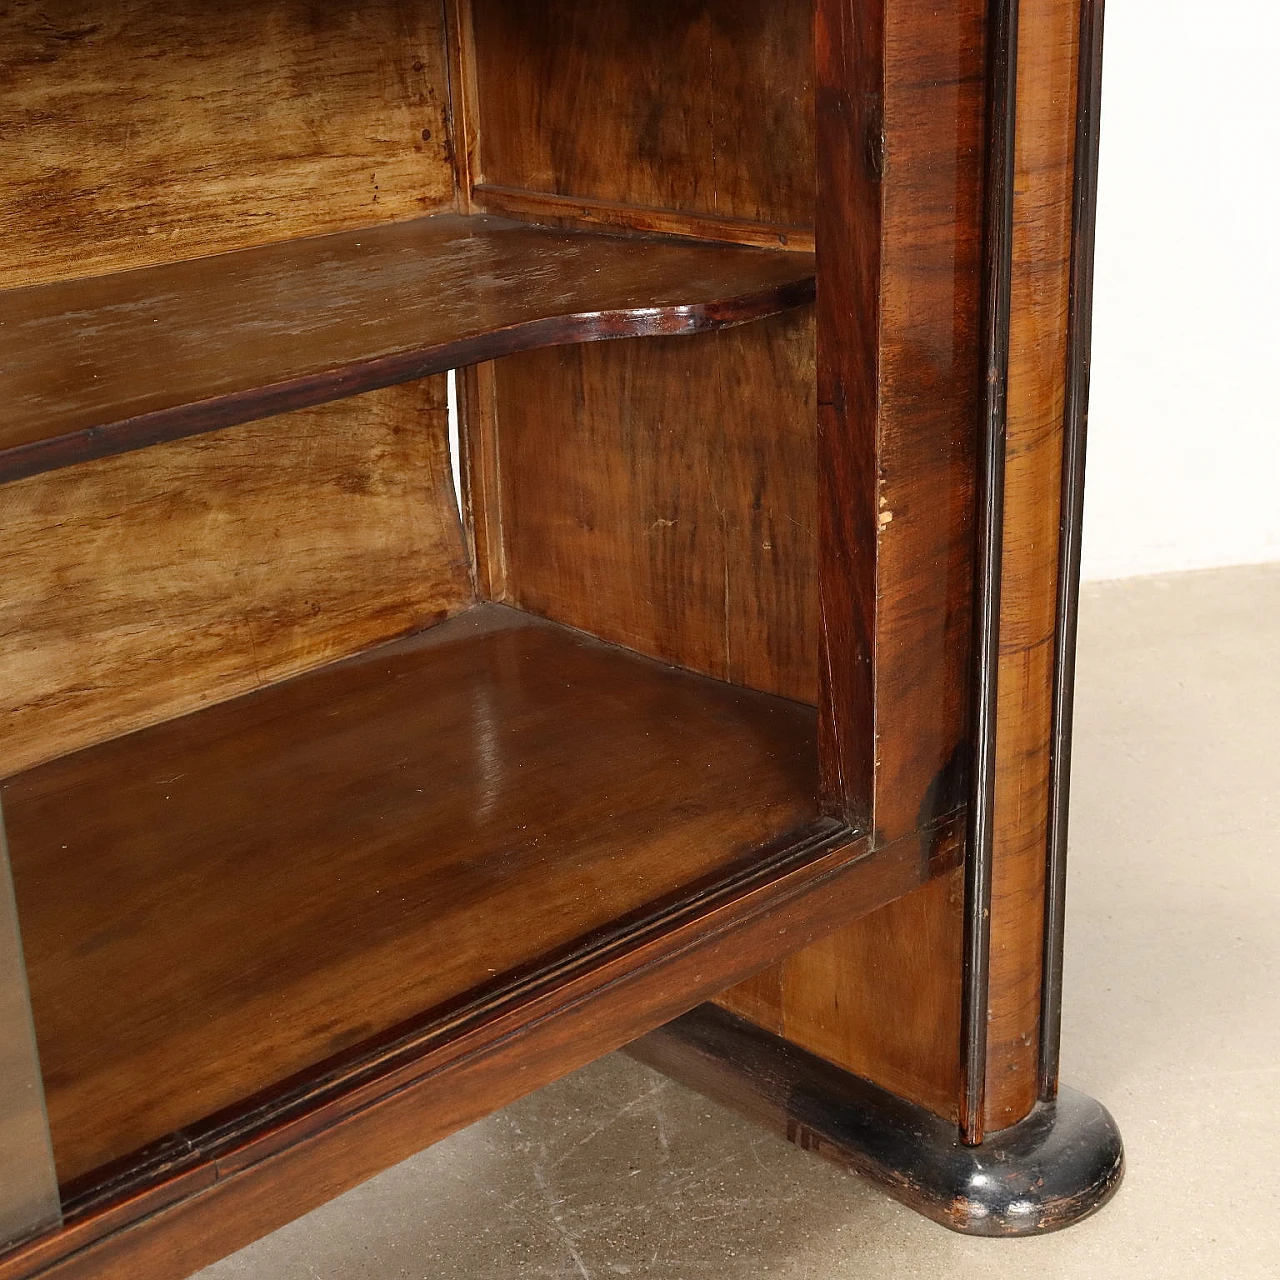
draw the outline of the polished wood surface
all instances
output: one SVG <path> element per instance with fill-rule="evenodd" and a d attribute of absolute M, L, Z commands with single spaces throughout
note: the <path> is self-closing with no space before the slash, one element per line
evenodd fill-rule
<path fill-rule="evenodd" d="M 814 818 L 816 765 L 813 715 L 807 708 L 677 672 L 493 606 L 403 643 L 53 762 L 8 781 L 2 793 L 59 1176 L 67 1182 L 428 1011 L 458 1006 L 673 894 L 684 892 Z"/>
<path fill-rule="evenodd" d="M 0 776 L 257 688 L 422 628 L 469 605 L 472 590 L 449 468 L 446 387 L 437 377 L 122 457 L 100 460 L 0 486 L 0 554 L 6 587 L 0 597 Z"/>
<path fill-rule="evenodd" d="M 4 192 L 4 235 L 0 240 L 0 288 L 142 267 L 444 211 L 454 206 L 454 180 L 447 127 L 448 95 L 441 0 L 277 0 L 255 5 L 211 5 L 201 0 L 52 0 L 6 5 L 0 12 L 0 184 Z"/>
<path fill-rule="evenodd" d="M 1013 260 L 997 738 L 997 770 L 991 906 L 991 938 L 985 1116 L 988 1129 L 997 1130 L 1017 1122 L 1034 1107 L 1039 1091 L 1039 1034 L 1045 910 L 1053 672 L 1070 295 L 1073 167 L 1080 18 L 1078 0 L 1023 0 L 1019 18 Z"/>
<path fill-rule="evenodd" d="M 0 13 L 0 167 L 14 195 L 16 233 L 1 262 L 0 334 L 28 367 L 10 378 L 5 560 L 17 578 L 0 616 L 0 702 L 17 727 L 0 755 L 17 882 L 68 1226 L 0 1259 L 0 1277 L 182 1276 L 475 1118 L 741 981 L 724 1002 L 836 1068 L 860 1073 L 957 1133 L 966 1011 L 982 983 L 986 1106 L 986 1134 L 1013 1133 L 1035 1100 L 1045 911 L 1045 824 L 1064 379 L 1077 0 L 1022 0 L 995 849 L 981 861 L 967 839 L 973 783 L 976 476 L 984 410 L 983 266 L 994 250 L 989 38 L 1003 7 L 918 0 L 546 0 L 431 0 L 415 9 L 270 0 L 236 26 L 183 0 L 65 5 Z M 441 380 L 418 375 L 461 367 L 463 522 L 451 508 Z M 976 915 L 965 872 L 992 864 L 990 970 L 963 945 Z"/>
<path fill-rule="evenodd" d="M 531 347 L 627 336 L 688 333 L 757 318 L 811 300 L 813 266 L 805 256 L 547 230 L 494 219 L 444 216 L 268 246 L 116 275 L 56 283 L 0 294 L 0 393 L 9 408 L 0 431 L 0 480 L 316 404 Z"/>
<path fill-rule="evenodd" d="M 729 331 L 687 339 L 568 348 L 516 357 L 493 366 L 499 506 L 486 528 L 490 546 L 500 536 L 503 583 L 498 598 L 692 670 L 815 705 L 817 698 L 817 544 L 812 311 L 805 309 Z"/>
<path fill-rule="evenodd" d="M 177 1280 L 504 1104 L 675 1017 L 723 986 L 915 886 L 924 872 L 915 840 L 900 842 L 867 858 L 864 840 L 851 846 L 839 838 L 814 842 L 784 860 L 763 865 L 755 878 L 711 894 L 661 920 L 648 936 L 623 939 L 613 951 L 589 956 L 427 1046 L 414 1045 L 405 1062 L 388 1061 L 386 1071 L 367 1083 L 355 1081 L 335 1097 L 308 1098 L 275 1124 L 174 1162 L 165 1179 L 76 1214 L 65 1229 L 0 1258 L 0 1280 L 81 1280 L 119 1274 L 142 1280 Z"/>
<path fill-rule="evenodd" d="M 470 0 L 479 142 L 472 176 L 477 184 L 568 197 L 635 207 L 706 215 L 780 227 L 811 227 L 815 216 L 812 0 L 629 0 L 608 4 L 553 0 L 531 5 L 518 0 Z"/>
<path fill-rule="evenodd" d="M 882 8 L 875 2 L 857 13 L 845 4 L 818 4 L 816 18 L 817 108 L 819 204 L 816 232 L 824 266 L 817 300 L 819 500 L 821 546 L 819 664 L 821 675 L 820 750 L 824 806 L 862 831 L 873 830 L 876 757 L 875 681 L 878 513 L 882 442 L 880 424 L 884 72 Z"/>
<path fill-rule="evenodd" d="M 807 309 L 680 345 L 672 342 L 526 354 L 472 370 L 464 381 L 468 492 L 479 591 L 689 668 L 813 704 L 817 702 L 818 558 L 816 409 L 813 314 Z M 811 246 L 815 203 L 812 7 L 806 3 L 615 4 L 565 0 L 532 8 L 505 0 L 454 0 L 450 13 L 470 205 L 565 224 L 782 247 Z M 591 83 L 592 112 L 579 107 L 584 83 Z"/>
<path fill-rule="evenodd" d="M 896 501 L 882 478 L 876 664 L 876 695 L 911 691 L 878 720 L 875 826 L 893 832 L 962 802 L 968 783 L 968 617 L 956 593 L 931 632 L 921 627 L 930 579 L 938 588 L 972 579 L 972 444 L 980 395 L 975 383 L 981 145 L 984 7 L 965 7 L 966 36 L 957 43 L 929 21 L 930 8 L 907 2 L 887 5 L 885 131 L 888 179 L 884 189 L 881 449 L 902 449 L 904 485 Z M 1037 1099 L 1054 638 L 1071 244 L 1071 204 L 1079 9 L 1074 0 L 1023 0 L 1019 33 L 1013 254 L 995 810 L 984 1125 L 994 1133 L 1028 1116 Z M 959 1116 L 961 995 L 958 984 L 965 904 L 958 879 L 947 889 L 938 881 L 788 960 L 780 978 L 726 996 L 724 1003 L 809 1049 L 951 1119 Z M 925 355 L 972 353 L 930 391 L 943 369 Z M 926 90 L 909 68 L 931 67 Z M 933 461 L 917 447 L 931 438 L 938 449 Z"/>
<path fill-rule="evenodd" d="M 857 23 L 844 3 L 819 4 L 819 147 L 825 184 L 819 223 L 819 349 L 824 450 L 824 632 L 831 661 L 824 664 L 823 747 L 827 799 L 865 817 L 879 841 L 898 838 L 964 809 L 969 781 L 975 440 L 982 395 L 979 355 L 986 5 L 968 0 L 942 20 L 925 0 L 897 0 L 863 10 Z M 759 982 L 725 1003 L 816 1053 L 879 1082 L 950 1119 L 956 1116 L 959 1073 L 959 972 L 964 900 L 955 883 L 933 885 L 787 961 L 770 1009 Z"/>

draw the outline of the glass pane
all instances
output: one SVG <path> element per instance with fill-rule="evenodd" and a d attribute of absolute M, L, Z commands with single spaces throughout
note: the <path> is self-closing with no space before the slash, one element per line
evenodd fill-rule
<path fill-rule="evenodd" d="M 23 954 L 19 934 L 2 813 L 0 813 L 0 1247 L 61 1223 L 61 1210 L 31 1016 Z"/>

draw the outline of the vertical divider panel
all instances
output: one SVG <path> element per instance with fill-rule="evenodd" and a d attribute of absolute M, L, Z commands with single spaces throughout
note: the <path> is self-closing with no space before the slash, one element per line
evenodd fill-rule
<path fill-rule="evenodd" d="M 820 464 L 820 751 L 823 801 L 829 809 L 863 832 L 872 827 L 875 762 L 875 666 L 878 433 L 880 413 L 880 294 L 882 183 L 884 163 L 884 36 L 881 0 L 853 7 L 845 0 L 819 3 L 816 29 L 818 165 L 818 441 Z"/>
<path fill-rule="evenodd" d="M 931 857 L 948 820 L 965 810 L 971 776 L 970 721 L 976 443 L 982 400 L 980 337 L 983 225 L 986 0 L 965 0 L 940 8 L 929 0 L 819 0 L 819 165 L 824 185 L 818 232 L 821 389 L 827 493 L 825 517 L 851 545 L 828 547 L 823 566 L 826 796 L 868 820 L 877 845 L 915 836 L 923 862 Z M 781 981 L 762 978 L 724 1003 L 820 1055 L 954 1121 L 959 1112 L 964 898 L 962 873 L 954 870 L 786 960 Z M 874 560 L 870 600 L 865 579 L 848 566 Z M 856 648 L 865 627 L 875 639 L 869 654 Z M 873 698 L 875 737 L 865 732 Z"/>

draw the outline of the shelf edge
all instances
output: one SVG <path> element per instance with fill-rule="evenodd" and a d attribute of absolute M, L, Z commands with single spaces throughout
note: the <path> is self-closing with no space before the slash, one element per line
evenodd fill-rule
<path fill-rule="evenodd" d="M 587 311 L 544 317 L 425 348 L 403 351 L 280 382 L 155 411 L 0 450 L 0 484 L 89 461 L 126 453 L 330 402 L 517 353 L 565 345 L 629 338 L 685 336 L 737 326 L 809 304 L 815 299 L 815 276 L 811 273 L 780 284 L 751 290 L 727 299 L 674 306 Z"/>
<path fill-rule="evenodd" d="M 708 893 L 642 938 L 623 938 L 612 954 L 590 957 L 460 1028 L 443 1044 L 365 1082 L 234 1140 L 226 1150 L 171 1166 L 145 1184 L 119 1185 L 113 1194 L 72 1214 L 65 1227 L 0 1257 L 0 1280 L 79 1280 L 115 1266 L 150 1280 L 181 1277 L 307 1211 L 433 1142 L 693 1008 L 712 995 L 939 874 L 954 861 L 954 842 L 930 829 L 877 849 L 866 837 L 828 823 L 805 844 L 778 853 L 793 865 L 771 864 L 728 893 Z M 950 818 L 939 826 L 958 836 L 962 829 Z"/>

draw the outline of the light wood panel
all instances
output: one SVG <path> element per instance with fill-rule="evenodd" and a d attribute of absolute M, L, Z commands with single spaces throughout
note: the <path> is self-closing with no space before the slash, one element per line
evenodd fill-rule
<path fill-rule="evenodd" d="M 447 411 L 443 379 L 432 379 L 119 458 L 101 460 L 0 486 L 0 700 L 6 729 L 0 747 L 0 777 L 80 747 L 246 691 L 423 626 L 466 605 L 470 587 L 447 457 Z"/>
<path fill-rule="evenodd" d="M 454 184 L 446 126 L 447 94 L 442 9 L 438 0 L 267 0 L 260 4 L 217 5 L 193 0 L 19 0 L 0 11 L 0 176 L 4 185 L 5 235 L 0 243 L 0 285 L 7 287 L 165 262 L 431 212 L 453 206 Z"/>
<path fill-rule="evenodd" d="M 592 0 L 555 0 L 531 5 L 516 0 L 472 0 L 479 139 L 476 181 L 540 193 L 783 225 L 812 226 L 814 202 L 812 0 L 650 0 L 600 5 Z"/>
<path fill-rule="evenodd" d="M 681 666 L 812 704 L 817 691 L 816 480 L 812 310 L 806 309 L 721 333 L 686 339 L 603 345 L 518 356 L 494 366 L 490 429 L 496 425 L 497 518 L 485 521 L 484 540 L 503 567 L 499 598 Z"/>
<path fill-rule="evenodd" d="M 1052 694 L 1071 270 L 1073 168 L 1080 19 L 1078 0 L 1022 0 L 1019 19 L 1011 335 L 1009 365 L 1007 453 L 993 847 L 986 1124 L 993 1131 L 1014 1123 L 1029 1111 L 1037 1099 L 1048 826 Z"/>

